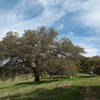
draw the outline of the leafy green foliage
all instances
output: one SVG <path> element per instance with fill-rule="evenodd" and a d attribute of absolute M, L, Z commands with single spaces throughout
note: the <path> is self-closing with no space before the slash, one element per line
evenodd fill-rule
<path fill-rule="evenodd" d="M 74 45 L 69 39 L 63 38 L 60 40 L 56 40 L 57 34 L 59 33 L 53 29 L 47 29 L 43 26 L 36 30 L 28 30 L 23 32 L 25 33 L 21 36 L 17 35 L 19 34 L 15 32 L 8 32 L 4 38 L 0 41 L 0 59 L 3 60 L 7 59 L 9 61 L 5 64 L 3 65 L 7 66 L 0 69 L 2 70 L 1 76 L 6 72 L 5 69 L 6 68 L 8 74 L 13 73 L 12 74 L 12 76 L 24 74 L 34 73 L 33 74 L 35 77 L 35 81 L 40 81 L 40 76 L 41 72 L 45 72 L 50 68 L 49 65 L 51 66 L 49 63 L 51 63 L 53 68 L 52 69 L 54 73 L 58 74 L 62 73 L 64 74 L 66 69 L 68 74 L 68 69 L 70 74 L 71 71 L 72 73 L 73 71 L 74 65 L 73 63 L 66 60 L 64 59 L 72 57 L 77 57 L 84 53 L 84 49 Z M 48 66 L 47 64 L 46 71 L 44 65 L 46 60 L 47 61 L 48 61 Z M 63 71 L 61 73 L 55 71 L 59 69 L 59 71 Z M 69 67 L 65 67 L 65 65 L 69 65 Z M 57 59 L 60 57 L 62 59 Z M 48 60 L 51 59 L 50 62 Z M 52 60 L 55 59 L 54 61 Z M 10 75 L 6 75 L 8 76 Z"/>
<path fill-rule="evenodd" d="M 100 76 L 100 57 L 99 56 L 96 56 L 92 57 L 88 57 L 90 58 L 86 57 L 82 57 L 80 60 L 81 62 L 80 66 L 81 64 L 81 70 L 82 68 L 83 72 L 88 73 L 91 71 L 93 71 L 94 74 L 99 74 Z"/>

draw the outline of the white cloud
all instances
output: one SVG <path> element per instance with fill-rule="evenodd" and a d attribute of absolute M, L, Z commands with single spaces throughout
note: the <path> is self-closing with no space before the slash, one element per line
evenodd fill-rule
<path fill-rule="evenodd" d="M 70 0 L 36 0 L 38 1 L 34 0 L 20 0 L 19 4 L 16 5 L 14 9 L 15 10 L 11 10 L 7 13 L 5 12 L 2 17 L 0 16 L 1 21 L 0 26 L 3 24 L 5 28 L 5 30 L 7 29 L 11 30 L 15 30 L 19 31 L 21 30 L 23 31 L 24 29 L 36 27 L 42 24 L 45 25 L 51 25 L 59 19 L 66 14 L 66 12 L 70 11 L 74 11 L 78 9 L 76 9 L 77 7 L 75 6 L 79 4 L 79 1 L 80 0 L 72 0 L 72 1 Z M 40 6 L 42 6 L 44 9 L 42 13 L 38 16 L 30 20 L 31 19 L 27 20 L 22 20 L 24 16 L 23 14 L 25 10 L 30 8 L 30 7 L 34 6 L 37 5 L 37 9 Z M 73 2 L 74 1 L 78 1 L 77 3 Z M 1 27 L 0 30 L 1 32 Z M 2 15 L 1 13 L 0 15 Z"/>
<path fill-rule="evenodd" d="M 51 1 L 47 0 L 37 0 L 37 2 L 34 0 L 21 0 L 19 4 L 17 5 L 16 5 L 15 9 L 7 13 L 5 13 L 5 18 L 3 13 L 3 17 L 0 17 L 1 18 L 0 22 L 1 20 L 0 26 L 4 25 L 3 26 L 3 28 L 0 28 L 1 34 L 2 34 L 1 37 L 2 39 L 2 37 L 5 31 L 6 32 L 10 30 L 13 30 L 21 32 L 25 29 L 32 29 L 37 27 L 41 25 L 51 25 L 63 16 L 65 13 L 64 8 L 65 10 L 65 6 L 63 6 L 62 0 L 49 0 Z M 29 7 L 34 6 L 37 4 L 39 5 L 36 7 L 41 6 L 44 8 L 43 12 L 39 15 L 33 18 L 34 19 L 22 20 L 24 18 L 23 11 L 24 13 L 25 9 L 29 9 Z M 60 8 L 56 6 L 60 6 L 61 4 L 61 8 Z M 69 0 L 65 0 L 67 1 Z"/>
<path fill-rule="evenodd" d="M 96 9 L 98 8 L 93 7 L 93 9 L 92 6 L 94 6 L 97 1 L 97 7 L 100 8 L 99 6 L 100 2 L 98 4 L 97 0 L 93 1 L 95 0 L 88 1 L 86 3 L 86 1 L 84 2 L 80 0 L 36 0 L 38 1 L 34 0 L 21 0 L 19 4 L 16 5 L 15 9 L 6 14 L 5 13 L 5 17 L 4 16 L 3 14 L 3 17 L 0 17 L 1 19 L 1 23 L 9 24 L 8 26 L 5 27 L 5 31 L 7 27 L 8 30 L 8 27 L 10 31 L 12 29 L 20 31 L 21 29 L 21 31 L 25 29 L 30 28 L 36 27 L 42 24 L 45 25 L 51 25 L 63 16 L 68 12 L 77 12 L 81 10 L 85 10 L 83 14 L 82 12 L 81 14 L 76 16 L 75 18 L 76 18 L 82 22 L 82 24 L 89 26 L 95 26 L 93 27 L 100 26 L 100 25 L 98 25 L 98 24 L 100 21 L 97 23 L 98 20 L 100 16 L 100 14 L 98 14 L 99 10 L 99 8 L 95 13 L 95 9 Z M 24 9 L 29 9 L 31 7 L 36 5 L 38 6 L 42 6 L 44 9 L 44 10 L 40 15 L 35 18 L 23 21 L 22 20 L 24 16 L 23 13 L 26 10 Z M 76 17 L 80 16 L 79 17 L 79 18 Z M 6 19 L 4 18 L 6 17 L 7 17 Z M 94 18 L 95 20 L 95 21 L 93 20 Z"/>
<path fill-rule="evenodd" d="M 58 37 L 59 39 L 63 37 L 66 37 L 72 40 L 72 41 L 75 45 L 79 45 L 80 47 L 84 48 L 86 53 L 83 55 L 90 57 L 98 55 L 100 55 L 100 48 L 98 47 L 94 47 L 98 45 L 97 44 L 93 44 L 93 42 L 95 42 L 96 40 L 96 42 L 100 41 L 100 38 L 98 37 L 86 37 L 82 38 L 84 37 L 79 37 L 74 35 L 74 32 L 70 32 L 70 33 L 67 34 L 69 35 L 61 35 Z M 92 41 L 92 45 L 91 43 Z"/>
<path fill-rule="evenodd" d="M 77 16 L 76 18 L 75 18 L 77 22 L 84 26 L 92 28 L 96 31 L 100 31 L 100 0 L 88 0 L 83 8 L 83 10 L 81 10 L 81 11 Z"/>
<path fill-rule="evenodd" d="M 64 24 L 61 24 L 59 28 L 61 31 L 64 27 Z"/>
<path fill-rule="evenodd" d="M 6 31 L 6 27 L 10 29 L 9 30 L 13 29 L 18 30 L 23 30 L 27 28 L 31 28 L 36 27 L 39 25 L 43 24 L 44 25 L 51 25 L 63 16 L 68 12 L 76 12 L 76 15 L 72 17 L 78 22 L 75 23 L 80 23 L 81 25 L 91 27 L 97 30 L 98 28 L 100 31 L 100 1 L 98 0 L 84 0 L 86 1 L 78 0 L 36 0 L 21 0 L 19 4 L 17 5 L 16 5 L 15 9 L 6 14 L 5 14 L 1 17 L 0 18 L 1 19 L 0 22 L 1 22 L 0 25 L 4 23 L 8 25 L 8 26 L 4 25 L 6 26 L 5 29 Z M 24 17 L 23 12 L 29 7 L 37 5 L 37 4 L 43 7 L 44 9 L 44 11 L 38 16 L 37 17 L 30 20 L 28 20 L 22 21 L 23 17 Z M 1 28 L 0 30 L 1 32 Z M 8 24 L 9 22 L 9 25 Z"/>
<path fill-rule="evenodd" d="M 69 34 L 72 38 L 74 36 L 74 32 L 70 32 Z"/>
<path fill-rule="evenodd" d="M 86 53 L 83 55 L 87 56 L 91 56 L 89 57 L 93 56 L 100 55 L 100 47 L 98 41 L 100 41 L 100 37 L 94 36 L 96 37 L 88 37 L 84 36 L 86 37 L 81 37 L 74 35 L 75 33 L 74 32 L 70 32 L 70 33 L 67 34 L 69 35 L 62 35 L 58 36 L 61 38 L 62 37 L 67 37 L 72 40 L 72 41 L 75 45 L 79 45 L 80 47 L 84 48 Z M 71 33 L 72 33 L 72 34 L 71 35 Z"/>
<path fill-rule="evenodd" d="M 85 56 L 90 56 L 90 57 L 94 56 L 99 55 L 99 52 L 100 50 L 96 48 L 88 48 L 90 47 L 86 48 L 85 49 L 87 53 Z"/>
<path fill-rule="evenodd" d="M 99 55 L 99 50 L 100 52 L 99 48 L 96 48 L 91 45 L 83 43 L 79 45 L 81 45 L 84 49 L 85 48 L 86 53 L 83 55 L 90 57 L 94 56 Z"/>
<path fill-rule="evenodd" d="M 93 29 L 99 33 L 100 29 L 100 0 L 36 0 L 20 0 L 19 4 L 16 5 L 14 9 L 13 9 L 8 12 L 6 12 L 0 13 L 0 38 L 2 38 L 6 32 L 11 30 L 16 31 L 23 32 L 24 29 L 32 29 L 37 27 L 41 25 L 50 26 L 52 26 L 55 22 L 61 18 L 66 14 L 70 12 L 71 13 L 75 12 L 74 13 L 76 14 L 72 16 L 74 23 L 77 24 L 77 23 L 81 25 L 82 26 L 89 27 Z M 31 19 L 23 20 L 24 16 L 25 17 L 24 13 L 26 10 L 27 9 L 33 9 L 35 11 L 39 6 L 43 7 L 43 11 L 37 16 Z M 98 39 L 99 41 L 99 38 L 92 38 L 88 37 L 90 38 L 86 38 L 80 41 L 80 46 L 83 46 L 85 48 L 88 53 L 88 55 L 94 55 L 98 54 L 99 49 L 97 49 L 92 46 L 88 46 L 82 45 L 82 43 L 87 41 L 88 40 L 94 40 Z M 65 24 L 62 24 L 59 26 L 61 30 L 63 29 L 64 25 Z M 70 32 L 70 37 L 73 37 L 74 33 L 72 32 Z M 33 7 L 36 6 L 36 9 L 30 7 Z M 66 23 L 68 19 L 66 18 Z"/>

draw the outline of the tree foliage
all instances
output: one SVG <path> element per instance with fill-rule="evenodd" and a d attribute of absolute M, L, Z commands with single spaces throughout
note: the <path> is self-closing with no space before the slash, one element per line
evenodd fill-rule
<path fill-rule="evenodd" d="M 73 72 L 74 64 L 71 64 L 73 63 L 66 60 L 64 59 L 72 57 L 77 57 L 84 53 L 84 49 L 78 46 L 75 46 L 69 39 L 65 38 L 58 40 L 56 38 L 58 34 L 56 30 L 52 29 L 46 29 L 46 28 L 42 26 L 36 30 L 30 30 L 24 31 L 24 33 L 21 37 L 18 33 L 14 32 L 8 32 L 4 38 L 0 41 L 0 59 L 5 61 L 6 63 L 2 66 L 4 67 L 0 67 L 1 76 L 13 76 L 32 73 L 35 77 L 35 81 L 40 81 L 40 76 L 41 72 L 45 72 L 50 73 L 50 70 L 52 73 L 61 74 L 59 73 L 63 74 Z M 46 64 L 46 68 L 45 66 Z"/>
<path fill-rule="evenodd" d="M 81 65 L 80 63 L 81 67 L 82 71 L 83 69 L 83 72 L 88 73 L 91 71 L 95 74 L 99 74 L 100 76 L 100 57 L 98 56 L 95 56 L 91 57 L 82 57 L 81 60 Z"/>

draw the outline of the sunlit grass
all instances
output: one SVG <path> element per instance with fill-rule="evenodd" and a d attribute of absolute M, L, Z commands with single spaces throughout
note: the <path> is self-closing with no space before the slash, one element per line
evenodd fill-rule
<path fill-rule="evenodd" d="M 76 76 L 78 77 L 68 78 L 69 77 L 60 78 L 56 78 L 52 80 L 45 79 L 44 81 L 42 78 L 42 81 L 37 83 L 33 82 L 33 78 L 25 79 L 18 78 L 14 81 L 9 80 L 4 82 L 0 82 L 0 100 L 5 100 L 9 98 L 11 100 L 81 100 L 79 99 L 87 94 L 85 94 L 85 90 L 88 86 L 96 92 L 91 95 L 93 95 L 97 98 L 99 98 L 100 92 L 100 76 L 93 77 L 89 77 L 89 75 L 84 74 L 80 74 Z"/>

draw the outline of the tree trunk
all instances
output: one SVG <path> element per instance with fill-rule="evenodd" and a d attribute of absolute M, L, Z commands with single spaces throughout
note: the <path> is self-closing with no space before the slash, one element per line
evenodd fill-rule
<path fill-rule="evenodd" d="M 33 71 L 35 79 L 34 81 L 37 82 L 41 81 L 40 80 L 40 74 L 38 68 L 37 67 L 33 69 Z"/>
<path fill-rule="evenodd" d="M 35 79 L 35 82 L 40 82 L 40 77 L 39 73 L 35 73 L 34 75 Z"/>

